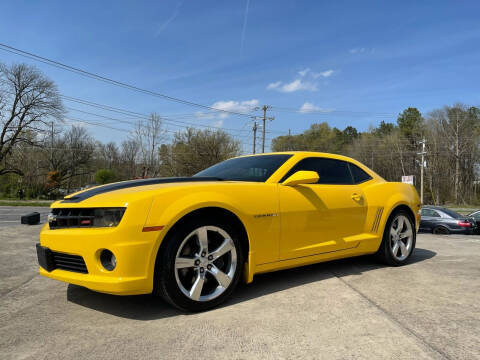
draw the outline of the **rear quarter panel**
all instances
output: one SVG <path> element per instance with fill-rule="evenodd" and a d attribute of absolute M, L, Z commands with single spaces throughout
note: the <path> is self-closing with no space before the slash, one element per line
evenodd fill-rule
<path fill-rule="evenodd" d="M 383 234 L 387 220 L 394 210 L 399 206 L 403 205 L 408 207 L 412 212 L 415 219 L 415 230 L 418 231 L 420 220 L 420 216 L 419 212 L 421 204 L 415 187 L 409 184 L 398 182 L 380 182 L 370 186 L 365 187 L 364 190 L 365 195 L 369 202 L 369 207 L 379 206 L 384 208 L 378 231 Z"/>

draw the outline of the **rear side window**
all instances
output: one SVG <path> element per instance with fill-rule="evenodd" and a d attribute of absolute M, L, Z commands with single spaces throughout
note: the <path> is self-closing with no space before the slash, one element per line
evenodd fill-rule
<path fill-rule="evenodd" d="M 455 219 L 460 219 L 465 218 L 462 215 L 455 212 L 449 209 L 445 208 L 444 207 L 441 211 L 445 213 L 451 217 Z"/>
<path fill-rule="evenodd" d="M 421 211 L 421 215 L 423 216 L 436 217 L 440 217 L 440 215 L 435 210 L 429 209 L 422 209 Z"/>
<path fill-rule="evenodd" d="M 354 181 L 355 185 L 369 180 L 373 178 L 355 164 L 349 163 L 349 165 Z"/>
<path fill-rule="evenodd" d="M 353 181 L 347 162 L 339 160 L 323 158 L 307 158 L 302 160 L 298 163 L 285 175 L 281 181 L 285 180 L 294 173 L 298 171 L 314 171 L 318 173 L 319 179 L 318 184 L 353 184 Z"/>

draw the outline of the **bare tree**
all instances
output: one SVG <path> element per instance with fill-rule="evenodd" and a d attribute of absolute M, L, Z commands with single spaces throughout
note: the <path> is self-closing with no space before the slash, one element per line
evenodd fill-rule
<path fill-rule="evenodd" d="M 97 146 L 99 159 L 101 163 L 101 167 L 107 169 L 114 170 L 118 167 L 120 160 L 120 155 L 119 150 L 117 146 L 114 142 L 110 142 L 106 144 L 103 144 L 99 142 Z"/>
<path fill-rule="evenodd" d="M 68 192 L 72 188 L 75 178 L 92 174 L 94 171 L 92 168 L 92 161 L 94 156 L 95 146 L 95 142 L 84 127 L 73 126 L 54 142 L 54 150 L 50 157 L 49 161 L 51 162 L 49 168 L 54 169 L 52 172 L 56 173 L 56 178 L 59 186 L 66 186 Z"/>
<path fill-rule="evenodd" d="M 121 147 L 121 154 L 120 156 L 122 165 L 120 173 L 121 173 L 123 178 L 130 179 L 135 178 L 137 175 L 136 171 L 137 167 L 137 163 L 139 150 L 139 143 L 133 139 L 129 139 L 122 142 Z"/>
<path fill-rule="evenodd" d="M 31 145 L 36 145 L 35 139 L 27 135 L 27 130 L 41 131 L 48 121 L 60 121 L 63 114 L 63 106 L 56 85 L 50 80 L 44 76 L 34 67 L 24 64 L 16 64 L 9 66 L 0 63 L 0 174 L 12 173 L 23 174 L 18 166 L 8 160 L 17 144 L 24 143 Z"/>
<path fill-rule="evenodd" d="M 160 150 L 161 164 L 161 172 L 162 176 L 190 176 L 206 168 L 226 159 L 239 155 L 240 151 L 240 144 L 224 131 L 201 130 L 189 128 L 183 132 L 176 132 L 173 144 L 162 146 Z"/>
<path fill-rule="evenodd" d="M 148 120 L 141 120 L 137 122 L 135 128 L 132 139 L 138 143 L 141 157 L 142 167 L 143 165 L 142 177 L 154 177 L 158 175 L 159 161 L 158 151 L 161 143 L 165 138 L 165 131 L 163 128 L 162 118 L 156 113 L 152 113 Z"/>
<path fill-rule="evenodd" d="M 453 174 L 453 200 L 455 203 L 466 202 L 466 197 L 472 197 L 475 176 L 474 172 L 479 143 L 480 119 L 477 108 L 469 108 L 462 104 L 456 104 L 451 107 L 447 106 L 440 110 L 436 110 L 430 114 L 432 120 L 438 122 L 440 139 L 443 139 L 443 145 L 441 150 L 449 163 L 454 165 Z"/>

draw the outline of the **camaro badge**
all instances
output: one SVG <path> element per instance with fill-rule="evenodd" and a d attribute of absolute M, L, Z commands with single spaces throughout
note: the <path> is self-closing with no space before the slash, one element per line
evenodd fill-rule
<path fill-rule="evenodd" d="M 266 214 L 258 214 L 254 215 L 254 218 L 273 217 L 275 217 L 279 215 L 276 213 L 268 213 Z"/>

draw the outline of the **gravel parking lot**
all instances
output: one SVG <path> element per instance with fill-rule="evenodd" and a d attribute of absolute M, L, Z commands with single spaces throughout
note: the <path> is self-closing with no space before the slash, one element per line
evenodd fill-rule
<path fill-rule="evenodd" d="M 198 314 L 184 314 L 149 296 L 121 297 L 95 293 L 83 288 L 37 276 L 35 245 L 41 226 L 12 225 L 0 228 L 0 358 L 5 359 L 93 359 L 184 359 L 310 358 L 342 359 L 471 359 L 480 357 L 480 236 L 436 236 L 422 233 L 417 240 L 417 249 L 408 265 L 398 268 L 384 267 L 364 258 L 349 259 L 257 276 L 252 284 L 241 286 L 230 301 L 218 309 Z"/>

